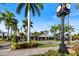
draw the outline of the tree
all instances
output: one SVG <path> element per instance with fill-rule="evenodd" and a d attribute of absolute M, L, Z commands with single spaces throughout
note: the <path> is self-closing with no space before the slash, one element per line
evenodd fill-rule
<path fill-rule="evenodd" d="M 3 21 L 3 17 L 1 11 L 0 14 L 0 23 Z"/>
<path fill-rule="evenodd" d="M 10 12 L 6 9 L 4 10 L 6 11 L 1 13 L 2 17 L 0 18 L 2 18 L 7 29 L 7 40 L 9 40 L 9 32 L 10 28 L 15 28 L 16 26 L 16 22 L 17 22 L 15 18 L 14 19 L 15 15 L 11 12 Z"/>
<path fill-rule="evenodd" d="M 38 37 L 42 34 L 38 32 L 34 32 L 33 35 L 37 40 L 38 38 Z"/>
<path fill-rule="evenodd" d="M 19 30 L 18 27 L 17 23 L 18 25 L 18 20 L 17 19 L 13 19 L 11 25 L 11 31 L 14 31 L 16 34 Z"/>
<path fill-rule="evenodd" d="M 26 3 L 28 4 L 24 3 L 20 3 L 18 6 L 17 11 L 18 14 L 20 14 L 20 12 L 24 6 L 25 8 L 25 18 L 26 16 L 28 20 L 28 34 L 27 41 L 29 44 L 30 34 L 30 11 L 31 11 L 33 16 L 35 16 L 35 12 L 37 12 L 38 16 L 40 16 L 40 9 L 43 9 L 43 4 L 41 3 Z M 27 17 L 27 16 L 28 16 L 29 17 Z"/>
<path fill-rule="evenodd" d="M 70 29 L 73 33 L 74 29 L 73 26 L 69 25 L 71 26 L 65 25 L 65 32 L 68 32 Z"/>
<path fill-rule="evenodd" d="M 27 34 L 28 25 L 28 21 L 26 17 L 23 21 L 23 25 L 22 25 L 24 29 L 24 30 Z M 33 22 L 30 22 L 30 27 L 33 27 L 33 24 L 32 26 Z"/>
<path fill-rule="evenodd" d="M 58 26 L 54 25 L 52 26 L 51 27 L 50 32 L 54 34 L 53 35 L 55 38 L 56 40 L 56 34 L 58 30 Z"/>
<path fill-rule="evenodd" d="M 76 5 L 76 9 L 78 9 L 79 7 L 79 3 L 74 4 Z"/>
<path fill-rule="evenodd" d="M 71 40 L 72 40 L 71 36 L 71 32 L 74 32 L 74 30 L 73 26 L 69 25 L 65 25 L 65 32 L 67 32 L 68 36 L 68 43 L 69 45 Z"/>

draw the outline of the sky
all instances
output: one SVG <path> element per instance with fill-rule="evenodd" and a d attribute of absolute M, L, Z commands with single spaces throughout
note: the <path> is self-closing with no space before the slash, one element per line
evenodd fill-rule
<path fill-rule="evenodd" d="M 46 30 L 50 30 L 51 26 L 56 25 L 61 23 L 61 18 L 56 16 L 56 9 L 58 5 L 58 3 L 44 3 L 43 6 L 44 4 L 44 8 L 45 9 L 41 10 L 41 16 L 38 16 L 36 12 L 36 15 L 34 16 L 31 15 L 31 20 L 33 23 L 33 28 L 31 28 L 31 32 L 40 31 Z M 13 12 L 15 14 L 15 18 L 19 21 L 18 26 L 19 29 L 21 29 L 22 25 L 22 21 L 25 17 L 24 16 L 24 7 L 22 10 L 20 14 L 18 15 L 16 12 L 16 11 L 18 4 L 10 4 L 6 3 L 8 4 L 0 4 L 0 11 L 3 12 L 4 12 L 4 10 L 5 8 L 11 12 Z M 70 25 L 71 25 L 75 28 L 74 33 L 77 33 L 79 30 L 79 10 L 76 10 L 75 5 L 76 4 L 71 4 L 70 15 L 69 13 Z M 0 25 L 0 30 L 5 31 L 3 32 L 7 32 L 7 31 L 4 25 L 4 23 L 3 21 Z M 67 24 L 68 17 L 66 15 L 65 20 L 65 24 Z"/>

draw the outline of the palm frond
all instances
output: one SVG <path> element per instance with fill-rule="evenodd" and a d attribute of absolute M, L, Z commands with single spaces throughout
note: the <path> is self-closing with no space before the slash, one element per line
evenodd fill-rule
<path fill-rule="evenodd" d="M 28 9 L 28 5 L 27 3 L 25 10 L 25 17 L 27 17 Z"/>
<path fill-rule="evenodd" d="M 35 11 L 33 5 L 32 4 L 30 5 L 32 12 L 33 16 L 35 16 Z"/>
<path fill-rule="evenodd" d="M 33 6 L 36 11 L 38 15 L 39 17 L 40 15 L 40 8 L 37 6 L 39 5 L 33 4 Z"/>
<path fill-rule="evenodd" d="M 16 12 L 19 14 L 20 14 L 21 9 L 24 7 L 25 3 L 20 3 L 17 8 Z"/>
<path fill-rule="evenodd" d="M 74 4 L 76 5 L 76 9 L 78 9 L 79 7 L 79 3 Z"/>
<path fill-rule="evenodd" d="M 42 3 L 37 4 L 39 5 L 39 8 L 44 9 L 44 7 Z"/>

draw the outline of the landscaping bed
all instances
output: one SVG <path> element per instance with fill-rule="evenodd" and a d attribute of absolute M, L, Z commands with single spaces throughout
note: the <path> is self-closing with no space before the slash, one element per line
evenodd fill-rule
<path fill-rule="evenodd" d="M 62 54 L 57 51 L 53 50 L 49 50 L 43 54 L 35 54 L 32 56 L 78 56 L 79 54 L 70 54 L 72 53 L 62 55 Z"/>
<path fill-rule="evenodd" d="M 17 44 L 19 43 L 13 43 L 11 46 L 12 51 L 13 50 L 18 49 L 30 48 L 34 48 L 38 46 L 38 43 L 23 43 Z"/>

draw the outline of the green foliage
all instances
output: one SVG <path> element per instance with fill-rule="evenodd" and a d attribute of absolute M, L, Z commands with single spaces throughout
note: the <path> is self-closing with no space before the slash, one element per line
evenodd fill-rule
<path fill-rule="evenodd" d="M 14 35 L 12 41 L 12 43 L 18 43 L 18 40 L 16 39 L 16 35 Z"/>
<path fill-rule="evenodd" d="M 11 48 L 14 49 L 19 49 L 20 47 L 16 38 L 16 35 L 14 35 L 12 41 L 12 43 Z"/>
<path fill-rule="evenodd" d="M 79 3 L 74 4 L 76 5 L 76 9 L 79 9 Z"/>
<path fill-rule="evenodd" d="M 24 12 L 25 10 L 25 17 L 27 17 L 27 13 L 30 9 L 31 11 L 33 16 L 35 16 L 36 11 L 39 17 L 40 16 L 40 12 L 43 8 L 43 4 L 41 3 L 26 3 L 28 4 L 24 3 L 20 3 L 20 5 L 19 3 L 16 11 L 19 15 L 20 14 L 20 10 L 21 11 L 23 7 L 25 7 Z"/>
<path fill-rule="evenodd" d="M 38 44 L 36 43 L 23 43 L 19 44 L 21 49 L 24 48 L 33 48 L 38 46 Z"/>
<path fill-rule="evenodd" d="M 31 43 L 34 44 L 36 43 L 36 40 L 31 40 Z"/>
<path fill-rule="evenodd" d="M 36 54 L 32 56 L 78 56 L 78 54 L 72 54 L 68 53 L 70 54 L 65 54 L 63 55 L 57 51 L 51 50 L 49 50 L 43 54 Z"/>
<path fill-rule="evenodd" d="M 14 49 L 19 49 L 20 47 L 21 46 L 17 43 L 12 43 L 11 48 Z"/>
<path fill-rule="evenodd" d="M 24 28 L 28 27 L 28 19 L 26 18 L 22 21 L 23 23 L 23 28 L 26 29 Z M 30 26 L 33 27 L 33 24 L 32 26 L 33 22 L 31 20 L 30 22 Z"/>
<path fill-rule="evenodd" d="M 47 50 L 49 51 L 44 53 L 46 57 L 47 56 L 61 56 L 63 54 L 61 54 L 57 51 L 51 50 Z"/>
<path fill-rule="evenodd" d="M 38 46 L 38 43 L 32 42 L 30 43 L 12 43 L 11 48 L 14 49 L 18 49 L 29 48 L 33 48 Z"/>
<path fill-rule="evenodd" d="M 47 45 L 43 44 L 39 44 L 38 47 L 41 48 L 50 47 L 54 47 L 59 45 L 49 44 Z"/>
<path fill-rule="evenodd" d="M 21 34 L 19 35 L 23 37 L 24 36 L 26 35 L 22 32 L 18 34 Z"/>
<path fill-rule="evenodd" d="M 64 56 L 77 56 L 77 54 L 73 54 L 69 53 L 70 54 L 64 54 Z"/>
<path fill-rule="evenodd" d="M 41 34 L 39 32 L 35 32 L 33 33 L 34 37 L 37 37 Z"/>

